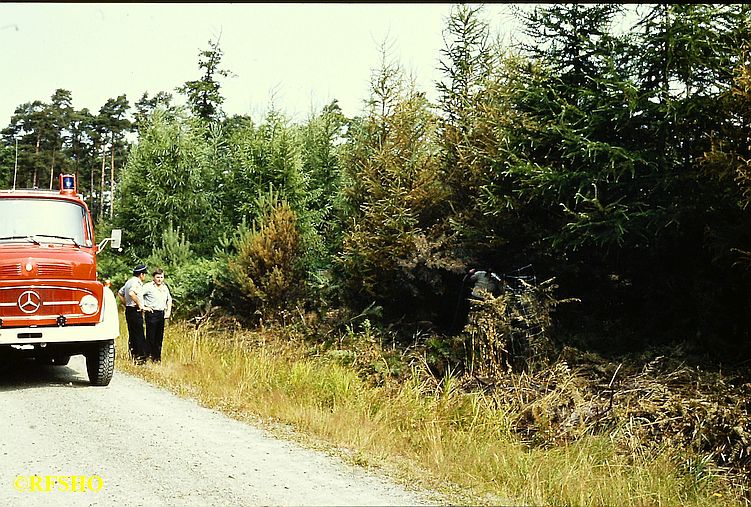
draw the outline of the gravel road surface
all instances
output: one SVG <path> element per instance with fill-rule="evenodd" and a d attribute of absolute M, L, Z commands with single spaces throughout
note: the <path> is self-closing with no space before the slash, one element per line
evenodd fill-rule
<path fill-rule="evenodd" d="M 275 439 L 266 432 L 223 415 L 118 371 L 108 387 L 89 387 L 82 356 L 74 356 L 67 367 L 41 366 L 32 361 L 0 373 L 0 505 L 21 506 L 189 506 L 322 505 L 436 505 L 426 494 L 413 492 L 320 452 L 305 449 L 294 443 Z"/>

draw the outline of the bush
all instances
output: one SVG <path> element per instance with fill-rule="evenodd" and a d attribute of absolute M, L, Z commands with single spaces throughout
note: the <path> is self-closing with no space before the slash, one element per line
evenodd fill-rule
<path fill-rule="evenodd" d="M 166 280 L 173 298 L 174 315 L 185 318 L 190 318 L 208 313 L 213 307 L 215 288 L 215 279 L 220 269 L 220 262 L 213 259 L 204 259 L 198 258 L 189 263 L 183 265 L 178 269 L 168 274 Z"/>
<path fill-rule="evenodd" d="M 166 270 L 167 269 L 174 270 L 191 262 L 194 258 L 194 254 L 190 243 L 182 232 L 179 227 L 176 230 L 170 222 L 167 228 L 163 230 L 160 247 L 153 250 L 152 254 L 147 260 L 148 267 L 161 267 Z"/>
<path fill-rule="evenodd" d="M 242 318 L 253 321 L 262 320 L 284 320 L 288 313 L 287 308 L 298 303 L 305 291 L 304 275 L 301 259 L 302 252 L 299 231 L 297 227 L 297 216 L 286 202 L 280 201 L 270 207 L 260 228 L 255 226 L 250 230 L 242 230 L 233 242 L 237 252 L 226 259 L 226 273 L 218 273 L 217 281 L 230 308 Z"/>

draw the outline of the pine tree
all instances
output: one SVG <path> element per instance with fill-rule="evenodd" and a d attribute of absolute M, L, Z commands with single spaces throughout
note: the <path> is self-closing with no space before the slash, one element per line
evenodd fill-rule
<path fill-rule="evenodd" d="M 177 91 L 186 95 L 192 111 L 194 115 L 206 121 L 214 121 L 222 118 L 224 114 L 221 108 L 224 98 L 220 92 L 221 86 L 218 80 L 221 77 L 226 77 L 230 75 L 229 71 L 220 67 L 223 54 L 218 41 L 209 40 L 208 44 L 209 48 L 199 52 L 199 67 L 203 73 L 200 79 L 188 81 L 183 85 L 177 88 Z"/>
<path fill-rule="evenodd" d="M 102 130 L 102 144 L 109 144 L 109 156 L 102 155 L 102 166 L 100 192 L 103 205 L 105 201 L 104 196 L 108 194 L 108 215 L 111 220 L 114 213 L 114 198 L 116 175 L 116 163 L 119 159 L 115 154 L 124 158 L 127 151 L 127 143 L 124 137 L 127 132 L 131 130 L 132 125 L 127 116 L 129 104 L 125 95 L 121 95 L 113 99 L 108 99 L 100 109 L 97 122 Z M 105 191 L 105 182 L 107 182 L 109 190 Z"/>
<path fill-rule="evenodd" d="M 218 217 L 212 204 L 211 193 L 215 191 L 211 186 L 212 180 L 211 159 L 205 136 L 205 131 L 198 122 L 187 119 L 180 113 L 157 110 L 151 117 L 147 128 L 142 132 L 138 143 L 131 151 L 126 165 L 121 172 L 120 184 L 116 188 L 116 206 L 118 211 L 114 220 L 115 224 L 123 229 L 124 242 L 131 246 L 133 253 L 145 258 L 149 255 L 154 245 L 161 244 L 163 231 L 169 224 L 180 228 L 186 239 L 194 247 L 197 254 L 204 255 L 212 252 L 221 231 L 215 226 Z"/>
<path fill-rule="evenodd" d="M 423 94 L 405 81 L 397 64 L 389 61 L 384 50 L 382 65 L 373 75 L 367 116 L 352 123 L 342 155 L 345 229 L 342 251 L 338 264 L 353 303 L 366 305 L 374 301 L 384 306 L 389 317 L 428 315 L 438 310 L 426 302 L 443 294 L 439 270 L 450 268 L 451 260 L 444 257 L 445 227 L 440 213 L 447 194 L 441 178 L 437 138 L 437 120 Z"/>

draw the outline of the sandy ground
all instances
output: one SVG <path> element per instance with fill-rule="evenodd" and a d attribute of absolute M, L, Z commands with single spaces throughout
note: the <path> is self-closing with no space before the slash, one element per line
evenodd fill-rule
<path fill-rule="evenodd" d="M 189 506 L 322 505 L 436 505 L 435 496 L 414 492 L 320 452 L 306 449 L 294 443 L 276 439 L 260 429 L 232 419 L 118 371 L 107 388 L 88 386 L 83 356 L 74 356 L 67 367 L 39 366 L 32 360 L 0 373 L 0 505 L 39 506 Z M 79 478 L 50 479 L 47 492 L 47 476 L 75 476 Z"/>

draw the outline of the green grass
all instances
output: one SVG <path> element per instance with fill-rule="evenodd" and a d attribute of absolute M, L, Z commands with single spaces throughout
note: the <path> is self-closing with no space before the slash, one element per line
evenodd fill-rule
<path fill-rule="evenodd" d="M 381 467 L 402 482 L 440 490 L 454 502 L 483 504 L 584 505 L 658 505 L 665 506 L 743 504 L 739 494 L 714 476 L 683 473 L 675 464 L 679 450 L 666 449 L 662 452 L 645 456 L 620 453 L 608 435 L 587 435 L 573 442 L 545 449 L 525 447 L 512 432 L 512 422 L 517 414 L 508 413 L 483 394 L 462 392 L 455 378 L 449 376 L 438 382 L 416 368 L 404 383 L 375 386 L 362 378 L 354 369 L 324 356 L 312 356 L 306 345 L 251 331 L 194 330 L 191 326 L 175 322 L 167 328 L 162 364 L 135 366 L 128 361 L 125 326 L 118 342 L 118 369 L 135 374 L 239 419 L 270 424 L 288 437 L 333 450 L 357 464 Z"/>

